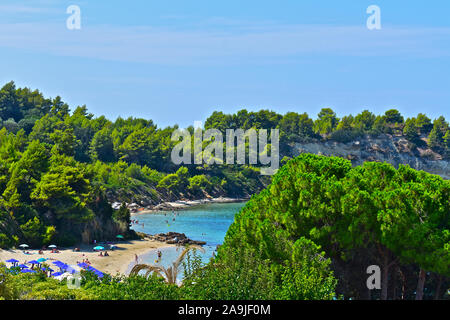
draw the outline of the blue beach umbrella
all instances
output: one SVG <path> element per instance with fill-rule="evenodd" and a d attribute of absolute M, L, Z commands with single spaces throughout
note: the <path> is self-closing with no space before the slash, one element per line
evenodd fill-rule
<path fill-rule="evenodd" d="M 54 270 L 48 267 L 41 267 L 41 270 L 44 271 L 48 271 L 53 272 Z"/>
<path fill-rule="evenodd" d="M 28 268 L 28 266 L 24 264 L 21 264 L 17 266 L 21 268 L 23 269 Z"/>
<path fill-rule="evenodd" d="M 6 262 L 12 263 L 13 266 L 15 266 L 19 261 L 15 259 L 8 259 L 10 260 L 6 260 Z"/>
<path fill-rule="evenodd" d="M 67 267 L 65 271 L 70 273 L 73 274 L 77 271 L 73 268 L 74 267 L 68 266 Z"/>
<path fill-rule="evenodd" d="M 96 250 L 104 250 L 105 248 L 101 246 L 97 246 L 92 249 Z"/>
<path fill-rule="evenodd" d="M 54 277 L 55 277 L 59 276 L 63 274 L 62 272 L 56 272 L 51 275 Z"/>
<path fill-rule="evenodd" d="M 36 263 L 36 265 L 40 265 L 40 263 L 39 262 L 35 260 L 32 260 L 30 261 L 26 264 L 31 264 L 32 266 L 33 267 Z"/>
<path fill-rule="evenodd" d="M 86 269 L 90 266 L 89 265 L 83 262 L 82 263 L 78 263 L 78 266 L 84 269 Z"/>
<path fill-rule="evenodd" d="M 56 261 L 54 262 L 52 263 L 61 269 L 64 268 L 65 268 L 68 266 L 64 263 L 60 261 Z"/>
<path fill-rule="evenodd" d="M 68 267 L 68 265 L 60 261 L 56 261 L 54 262 L 53 263 L 53 264 L 60 268 L 61 272 L 62 271 Z"/>
<path fill-rule="evenodd" d="M 66 270 L 68 267 L 68 265 L 63 263 L 57 265 L 60 269 L 62 271 Z"/>
<path fill-rule="evenodd" d="M 21 272 L 24 273 L 36 273 L 36 271 L 35 270 L 27 269 L 22 269 Z"/>
<path fill-rule="evenodd" d="M 40 263 L 42 263 L 46 261 L 48 259 L 43 258 L 39 258 L 37 261 Z"/>

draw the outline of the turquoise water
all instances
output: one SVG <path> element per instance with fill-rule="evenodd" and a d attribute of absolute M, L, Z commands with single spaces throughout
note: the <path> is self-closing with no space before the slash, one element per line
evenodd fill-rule
<path fill-rule="evenodd" d="M 205 253 L 200 253 L 204 262 L 207 262 L 212 256 L 217 246 L 222 243 L 229 227 L 234 220 L 234 216 L 246 203 L 225 203 L 217 204 L 210 204 L 200 205 L 193 208 L 171 212 L 166 211 L 147 213 L 133 216 L 132 219 L 137 220 L 139 225 L 133 224 L 131 229 L 149 234 L 166 233 L 171 231 L 174 232 L 184 233 L 187 237 L 193 240 L 197 240 L 206 241 L 205 249 Z M 181 252 L 182 248 L 172 247 L 161 249 L 162 254 L 162 258 L 158 265 L 169 266 L 178 256 Z M 153 250 L 139 257 L 139 263 L 156 264 L 157 256 L 156 250 Z M 134 263 L 128 268 L 130 269 Z"/>

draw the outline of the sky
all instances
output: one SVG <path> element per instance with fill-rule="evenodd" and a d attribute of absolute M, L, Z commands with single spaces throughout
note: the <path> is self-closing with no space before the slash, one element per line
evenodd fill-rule
<path fill-rule="evenodd" d="M 243 0 L 169 0 L 165 1 L 143 0 L 124 1 L 112 0 L 79 1 L 53 0 L 0 0 L 0 86 L 12 80 L 17 86 L 38 89 L 48 97 L 61 96 L 73 109 L 79 105 L 86 105 L 91 113 L 112 119 L 131 116 L 151 119 L 160 127 L 177 124 L 184 128 L 199 120 L 205 120 L 215 109 L 231 114 L 243 108 L 254 111 L 267 108 L 283 114 L 289 111 L 306 112 L 314 119 L 321 108 L 330 107 L 340 116 L 357 113 L 367 109 L 379 115 L 392 108 L 398 109 L 406 118 L 422 112 L 434 119 L 441 115 L 450 120 L 450 0 L 423 1 L 387 0 L 295 0 L 289 1 Z M 380 7 L 381 30 L 368 30 L 366 23 L 371 14 L 366 11 L 371 4 Z M 66 11 L 71 4 L 80 7 L 81 29 L 69 30 L 66 23 L 71 14 Z"/>

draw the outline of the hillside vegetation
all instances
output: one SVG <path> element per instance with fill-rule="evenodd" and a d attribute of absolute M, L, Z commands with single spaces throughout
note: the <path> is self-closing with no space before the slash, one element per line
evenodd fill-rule
<path fill-rule="evenodd" d="M 338 281 L 336 289 L 338 295 L 342 294 L 346 298 L 367 299 L 374 298 L 405 299 L 440 298 L 449 285 L 450 267 L 450 182 L 437 176 L 402 165 L 397 169 L 387 163 L 366 162 L 363 166 L 352 167 L 350 161 L 340 158 L 304 154 L 290 161 L 278 171 L 269 187 L 253 197 L 236 216 L 228 231 L 223 245 L 219 251 L 219 262 L 231 265 L 235 259 L 250 253 L 255 259 L 269 264 L 275 278 L 282 284 L 284 277 L 296 277 L 299 272 L 310 265 L 303 257 L 305 243 L 316 249 L 318 255 L 331 259 L 330 267 Z M 381 290 L 375 290 L 372 295 L 366 285 L 367 274 L 366 269 L 372 265 L 377 265 L 383 270 Z M 293 265 L 299 267 L 287 274 L 285 270 Z"/>
<path fill-rule="evenodd" d="M 143 207 L 154 205 L 167 201 L 223 196 L 245 198 L 260 191 L 270 183 L 270 177 L 261 176 L 259 165 L 200 165 L 176 166 L 169 158 L 175 142 L 171 140 L 172 133 L 178 126 L 159 128 L 150 120 L 138 118 L 119 118 L 113 121 L 89 113 L 86 106 L 78 106 L 72 113 L 60 97 L 46 98 L 40 91 L 17 87 L 12 81 L 0 88 L 0 247 L 9 247 L 25 242 L 35 247 L 55 242 L 61 245 L 73 244 L 77 242 L 105 239 L 117 233 L 128 233 L 129 215 L 125 208 L 117 211 L 111 209 L 110 203 L 117 201 L 130 203 L 136 202 Z M 362 136 L 400 135 L 408 141 L 410 149 L 425 147 L 443 159 L 448 158 L 450 132 L 448 122 L 442 117 L 432 121 L 423 114 L 405 121 L 398 111 L 390 110 L 380 117 L 366 111 L 354 116 L 348 116 L 338 119 L 331 109 L 323 109 L 314 121 L 306 113 L 300 114 L 292 112 L 282 115 L 266 110 L 251 112 L 244 110 L 232 115 L 215 112 L 205 121 L 205 128 L 228 129 L 262 129 L 279 128 L 281 156 L 295 156 L 295 143 L 309 142 L 322 144 L 328 141 L 344 141 Z M 193 135 L 193 126 L 188 128 Z"/>

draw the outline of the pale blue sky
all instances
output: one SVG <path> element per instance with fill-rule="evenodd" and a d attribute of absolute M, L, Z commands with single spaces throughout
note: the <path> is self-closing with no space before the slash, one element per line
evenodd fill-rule
<path fill-rule="evenodd" d="M 450 6 L 449 0 L 421 1 L 342 0 L 278 1 L 229 0 L 225 1 L 195 0 L 160 1 L 140 0 L 126 1 L 2 0 L 0 4 L 0 83 L 15 80 L 17 85 L 40 89 L 48 96 L 61 95 L 73 108 L 85 103 L 91 112 L 111 118 L 133 116 L 153 119 L 160 126 L 179 124 L 186 127 L 196 120 L 203 120 L 214 110 L 234 112 L 242 108 L 253 110 L 265 108 L 284 113 L 288 111 L 307 112 L 314 117 L 322 107 L 332 107 L 339 116 L 367 109 L 378 114 L 395 107 L 408 117 L 423 111 L 434 118 L 440 115 L 450 118 Z M 81 8 L 82 30 L 66 30 L 66 8 L 73 3 Z M 381 8 L 382 29 L 370 31 L 366 27 L 366 8 L 373 3 Z"/>

